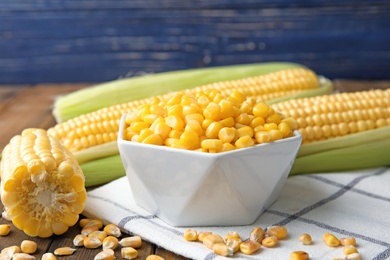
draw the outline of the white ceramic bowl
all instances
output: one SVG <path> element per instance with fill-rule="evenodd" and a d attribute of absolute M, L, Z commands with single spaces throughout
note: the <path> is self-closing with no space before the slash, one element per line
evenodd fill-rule
<path fill-rule="evenodd" d="M 269 143 L 222 153 L 204 153 L 155 145 L 151 145 L 128 141 L 123 139 L 124 125 L 124 115 L 121 120 L 118 141 L 118 145 L 121 157 L 134 198 L 137 204 L 169 224 L 173 226 L 210 226 L 233 225 L 245 225 L 253 223 L 260 215 L 268 207 L 276 200 L 287 178 L 299 148 L 302 138 L 298 131 L 294 132 L 295 136 Z"/>

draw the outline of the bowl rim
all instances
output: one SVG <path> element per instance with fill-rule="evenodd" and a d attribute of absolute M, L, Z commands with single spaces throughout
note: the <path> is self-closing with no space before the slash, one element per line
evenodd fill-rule
<path fill-rule="evenodd" d="M 128 145 L 138 147 L 146 147 L 151 149 L 163 151 L 167 151 L 173 153 L 184 153 L 184 154 L 188 153 L 195 154 L 200 156 L 213 157 L 218 157 L 226 155 L 232 155 L 236 153 L 239 153 L 245 150 L 245 151 L 249 152 L 251 150 L 260 148 L 266 146 L 274 145 L 279 143 L 292 142 L 298 139 L 302 139 L 301 133 L 297 130 L 294 130 L 294 136 L 289 137 L 266 143 L 258 144 L 248 147 L 217 153 L 210 153 L 202 152 L 191 150 L 175 148 L 160 145 L 146 144 L 123 139 L 124 134 L 124 130 L 125 118 L 128 113 L 124 113 L 121 117 L 119 127 L 118 135 L 117 139 L 118 145 Z"/>

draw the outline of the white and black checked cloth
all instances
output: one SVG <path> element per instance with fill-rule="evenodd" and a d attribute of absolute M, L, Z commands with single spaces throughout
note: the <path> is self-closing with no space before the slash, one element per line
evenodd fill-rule
<path fill-rule="evenodd" d="M 340 237 L 354 236 L 357 241 L 357 248 L 363 259 L 390 259 L 390 167 L 357 171 L 334 173 L 311 174 L 289 177 L 277 201 L 260 216 L 253 225 L 245 226 L 223 227 L 193 227 L 199 231 L 210 231 L 224 236 L 227 232 L 233 230 L 238 232 L 243 239 L 247 239 L 250 232 L 256 225 L 264 228 L 274 225 L 284 225 L 288 230 L 288 237 L 280 241 L 278 246 L 274 248 L 262 248 L 255 254 L 249 256 L 241 254 L 235 254 L 234 259 L 288 259 L 291 252 L 301 250 L 307 252 L 312 260 L 319 259 L 332 259 L 338 257 L 343 258 L 342 246 L 333 248 L 326 246 L 322 240 L 322 235 L 327 232 Z M 88 217 L 101 219 L 106 223 L 115 223 L 130 234 L 139 235 L 144 239 L 175 253 L 193 259 L 227 259 L 213 253 L 199 242 L 189 242 L 184 240 L 183 233 L 186 228 L 178 228 L 168 225 L 153 214 L 147 212 L 134 203 L 127 178 L 123 177 L 89 192 L 84 214 Z M 313 245 L 303 245 L 297 240 L 301 233 L 309 233 L 313 239 Z"/>

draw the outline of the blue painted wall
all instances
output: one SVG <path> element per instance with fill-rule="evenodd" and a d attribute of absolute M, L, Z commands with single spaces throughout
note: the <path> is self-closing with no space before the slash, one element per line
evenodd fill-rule
<path fill-rule="evenodd" d="M 300 0 L 217 0 L 186 1 L 182 0 L 62 0 L 41 1 L 35 0 L 0 0 L 0 83 L 77 82 L 99 82 L 112 80 L 118 77 L 182 69 L 268 61 L 289 61 L 301 63 L 330 78 L 390 79 L 390 1 Z"/>

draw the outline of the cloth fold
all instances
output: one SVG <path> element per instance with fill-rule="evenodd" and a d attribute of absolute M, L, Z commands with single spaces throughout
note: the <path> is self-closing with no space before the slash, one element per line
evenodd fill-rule
<path fill-rule="evenodd" d="M 376 168 L 367 170 L 333 173 L 309 174 L 289 177 L 283 188 L 277 201 L 268 208 L 253 224 L 245 226 L 201 227 L 190 227 L 200 231 L 210 231 L 224 236 L 229 231 L 237 231 L 243 240 L 248 239 L 250 231 L 256 226 L 264 228 L 274 225 L 284 225 L 288 231 L 288 237 L 280 241 L 278 246 L 274 248 L 267 248 L 263 247 L 254 255 L 235 254 L 234 259 L 288 259 L 291 252 L 299 250 L 307 252 L 312 260 L 321 259 L 344 258 L 343 250 L 341 246 L 333 248 L 326 246 L 322 240 L 322 234 L 327 233 L 333 233 L 337 238 L 352 236 L 357 239 L 357 248 L 363 259 L 373 259 L 377 260 L 390 259 L 390 168 Z M 189 242 L 184 240 L 183 233 L 187 227 L 172 227 L 161 220 L 155 215 L 146 211 L 134 202 L 130 186 L 126 177 L 123 177 L 88 192 L 86 207 L 83 214 L 88 217 L 101 219 L 106 223 L 114 223 L 130 234 L 140 235 L 143 239 L 175 253 L 191 259 L 227 259 L 215 254 L 199 242 Z M 309 233 L 313 239 L 313 245 L 302 245 L 297 238 L 303 233 Z"/>

